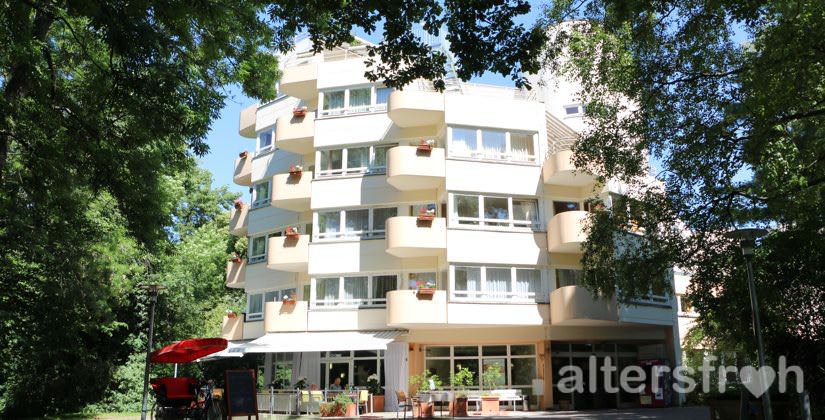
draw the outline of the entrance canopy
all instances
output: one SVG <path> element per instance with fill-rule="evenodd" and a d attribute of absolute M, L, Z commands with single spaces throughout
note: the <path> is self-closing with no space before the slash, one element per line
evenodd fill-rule
<path fill-rule="evenodd" d="M 269 353 L 292 352 L 315 352 L 337 350 L 343 351 L 352 350 L 387 350 L 387 344 L 393 341 L 403 331 L 391 330 L 389 331 L 351 331 L 317 332 L 273 333 L 269 333 L 244 345 L 243 353 Z"/>

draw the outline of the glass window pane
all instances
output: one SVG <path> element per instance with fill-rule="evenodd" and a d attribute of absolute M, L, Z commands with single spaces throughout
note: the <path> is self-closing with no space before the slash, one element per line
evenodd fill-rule
<path fill-rule="evenodd" d="M 373 221 L 374 223 L 373 230 L 378 231 L 384 231 L 386 224 L 386 219 L 397 216 L 397 207 L 392 207 L 390 208 L 377 208 L 373 210 Z"/>
<path fill-rule="evenodd" d="M 248 312 L 252 314 L 257 314 L 263 312 L 263 294 L 254 294 L 249 296 L 249 305 Z"/>
<path fill-rule="evenodd" d="M 340 212 L 336 211 L 331 212 L 318 212 L 318 225 L 319 233 L 335 233 L 340 232 Z"/>
<path fill-rule="evenodd" d="M 339 277 L 334 277 L 332 278 L 320 278 L 316 280 L 316 299 L 318 300 L 333 301 L 338 299 L 339 283 Z M 332 302 L 327 302 L 328 305 Z"/>
<path fill-rule="evenodd" d="M 393 90 L 392 88 L 377 88 L 376 91 L 376 103 L 379 104 L 385 104 L 388 102 L 388 98 L 390 94 Z"/>
<path fill-rule="evenodd" d="M 479 217 L 478 196 L 462 195 L 454 195 L 455 203 L 455 211 L 459 217 L 477 218 Z M 472 221 L 459 221 L 460 224 L 478 224 L 478 222 Z"/>
<path fill-rule="evenodd" d="M 374 168 L 384 168 L 387 166 L 386 155 L 389 148 L 388 146 L 378 146 L 374 148 L 374 160 L 371 166 Z"/>
<path fill-rule="evenodd" d="M 347 210 L 345 213 L 346 232 L 354 232 L 360 234 L 360 232 L 364 232 L 369 230 L 369 209 L 360 209 L 358 210 Z"/>
<path fill-rule="evenodd" d="M 436 272 L 421 272 L 417 273 L 408 273 L 408 285 L 410 289 L 416 290 L 421 287 L 425 287 L 429 285 L 434 287 L 437 285 L 436 276 Z"/>
<path fill-rule="evenodd" d="M 473 386 L 475 387 L 479 386 L 480 375 L 478 359 L 455 359 L 455 372 L 462 368 L 466 368 L 473 373 Z"/>
<path fill-rule="evenodd" d="M 352 301 L 355 300 L 364 300 L 368 299 L 368 276 L 354 276 L 352 277 L 344 277 L 344 300 Z"/>
<path fill-rule="evenodd" d="M 520 161 L 532 161 L 535 157 L 533 137 L 533 134 L 515 133 L 510 133 L 511 147 L 511 155 L 513 160 Z"/>
<path fill-rule="evenodd" d="M 254 189 L 255 201 L 260 201 L 269 199 L 269 182 L 264 183 L 256 184 Z"/>
<path fill-rule="evenodd" d="M 523 296 L 529 296 L 535 298 L 539 297 L 535 295 L 539 292 L 541 280 L 540 271 L 535 269 L 516 269 L 516 292 Z"/>
<path fill-rule="evenodd" d="M 580 210 L 579 202 L 553 201 L 553 206 L 554 214 L 559 214 L 568 211 L 575 211 Z"/>
<path fill-rule="evenodd" d="M 377 374 L 377 359 L 370 359 L 368 360 L 354 360 L 353 362 L 354 386 L 367 386 L 367 378 L 373 374 Z"/>
<path fill-rule="evenodd" d="M 504 131 L 492 130 L 482 130 L 481 134 L 482 138 L 482 152 L 486 158 L 500 159 L 506 150 L 506 134 Z"/>
<path fill-rule="evenodd" d="M 321 161 L 320 170 L 329 171 L 342 169 L 342 150 L 337 149 L 335 150 L 324 150 L 320 152 L 321 157 Z"/>
<path fill-rule="evenodd" d="M 266 131 L 264 132 L 263 132 L 258 135 L 259 143 L 259 149 L 263 149 L 269 147 L 272 143 L 272 131 Z"/>
<path fill-rule="evenodd" d="M 582 270 L 570 269 L 556 269 L 556 287 L 559 288 L 561 287 L 577 285 L 581 284 L 582 274 Z"/>
<path fill-rule="evenodd" d="M 347 170 L 352 169 L 367 168 L 369 164 L 369 147 L 359 147 L 355 148 L 347 148 Z"/>
<path fill-rule="evenodd" d="M 535 345 L 511 345 L 511 355 L 515 356 L 524 355 L 535 355 Z"/>
<path fill-rule="evenodd" d="M 372 299 L 386 299 L 387 292 L 397 289 L 397 275 L 381 275 L 379 276 L 373 276 L 372 281 Z"/>
<path fill-rule="evenodd" d="M 365 107 L 371 105 L 371 87 L 366 87 L 368 88 L 350 89 L 349 96 L 349 108 L 358 107 Z"/>
<path fill-rule="evenodd" d="M 499 197 L 483 197 L 484 211 L 484 219 L 492 219 L 507 220 L 509 219 L 508 210 L 508 199 Z M 508 223 L 486 222 L 484 223 L 488 225 L 499 226 L 508 225 Z"/>
<path fill-rule="evenodd" d="M 496 383 L 495 382 L 494 388 L 501 388 L 505 386 L 507 382 L 507 358 L 484 358 L 482 364 L 482 374 L 489 369 L 493 368 L 499 370 L 500 376 Z M 486 387 L 483 383 L 482 385 Z"/>
<path fill-rule="evenodd" d="M 533 225 L 538 219 L 537 200 L 531 200 L 513 199 L 513 217 L 514 221 L 521 221 L 528 222 L 527 225 Z"/>
<path fill-rule="evenodd" d="M 480 268 L 476 267 L 455 267 L 455 291 L 480 291 Z"/>
<path fill-rule="evenodd" d="M 354 351 L 354 357 L 370 357 L 374 358 L 378 357 L 378 351 L 376 350 L 356 350 L 358 351 Z"/>
<path fill-rule="evenodd" d="M 450 347 L 446 346 L 426 346 L 426 357 L 450 357 Z"/>
<path fill-rule="evenodd" d="M 478 356 L 478 346 L 454 346 L 454 354 L 456 357 L 463 356 Z"/>
<path fill-rule="evenodd" d="M 252 238 L 252 244 L 250 248 L 251 250 L 251 256 L 259 256 L 265 254 L 266 236 L 261 236 Z"/>
<path fill-rule="evenodd" d="M 333 92 L 324 92 L 323 102 L 323 109 L 326 110 L 335 109 L 339 109 L 344 107 L 344 91 L 335 91 Z"/>
<path fill-rule="evenodd" d="M 268 302 L 279 301 L 281 297 L 279 295 L 279 291 L 269 291 L 271 292 L 266 292 L 264 295 L 264 302 Z"/>
<path fill-rule="evenodd" d="M 450 360 L 444 359 L 432 359 L 426 361 L 426 369 L 430 371 L 431 374 L 437 375 L 440 380 L 445 384 L 449 384 L 450 372 Z"/>
<path fill-rule="evenodd" d="M 505 298 L 509 297 L 509 293 L 511 290 L 511 269 L 507 268 L 486 268 L 486 287 L 487 291 L 486 296 L 493 298 Z"/>
<path fill-rule="evenodd" d="M 452 128 L 451 131 L 452 134 L 450 148 L 450 153 L 457 156 L 471 156 L 474 151 L 476 151 L 476 129 L 462 128 Z"/>
<path fill-rule="evenodd" d="M 495 346 L 482 346 L 482 356 L 507 356 L 507 345 L 497 345 Z"/>
<path fill-rule="evenodd" d="M 512 381 L 511 385 L 531 385 L 534 378 L 536 378 L 536 359 L 531 357 L 529 358 L 517 358 L 511 359 L 512 366 L 511 367 Z"/>

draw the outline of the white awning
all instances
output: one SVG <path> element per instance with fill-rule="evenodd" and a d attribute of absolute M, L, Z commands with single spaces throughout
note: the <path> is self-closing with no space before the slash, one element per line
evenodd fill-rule
<path fill-rule="evenodd" d="M 269 353 L 292 352 L 341 351 L 356 350 L 386 350 L 387 344 L 393 341 L 403 331 L 395 330 L 387 330 L 385 331 L 349 331 L 315 332 L 270 333 L 243 345 L 243 353 Z"/>
<path fill-rule="evenodd" d="M 205 362 L 212 361 L 225 358 L 234 357 L 243 357 L 244 353 L 244 346 L 250 342 L 247 340 L 240 340 L 236 341 L 229 341 L 227 348 L 219 352 L 208 355 L 195 361 L 200 362 Z"/>

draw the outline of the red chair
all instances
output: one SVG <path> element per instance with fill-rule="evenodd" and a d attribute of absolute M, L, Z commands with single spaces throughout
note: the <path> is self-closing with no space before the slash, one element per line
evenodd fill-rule
<path fill-rule="evenodd" d="M 158 401 L 164 406 L 176 406 L 187 405 L 197 399 L 197 392 L 198 382 L 195 378 L 185 377 L 163 377 L 150 380 L 152 387 L 158 398 Z"/>

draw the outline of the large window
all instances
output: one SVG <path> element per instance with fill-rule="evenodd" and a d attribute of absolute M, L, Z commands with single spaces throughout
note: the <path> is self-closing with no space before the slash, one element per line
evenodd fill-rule
<path fill-rule="evenodd" d="M 372 375 L 377 375 L 379 379 L 379 384 L 384 384 L 384 350 L 360 350 L 358 351 L 340 351 L 322 352 L 321 357 L 321 381 L 320 385 L 321 389 L 328 389 L 330 384 L 334 382 L 335 378 L 341 378 L 341 386 L 367 387 L 368 378 Z"/>
<path fill-rule="evenodd" d="M 260 153 L 268 151 L 272 149 L 273 140 L 274 134 L 273 136 L 274 130 L 270 129 L 270 130 L 263 131 L 258 134 L 257 151 Z"/>
<path fill-rule="evenodd" d="M 502 374 L 499 383 L 496 388 L 519 388 L 528 391 L 532 384 L 532 380 L 537 377 L 536 349 L 534 344 L 499 344 L 495 345 L 429 346 L 425 347 L 425 368 L 438 376 L 449 390 L 449 380 L 451 372 L 455 372 L 462 368 L 467 368 L 472 372 L 474 381 L 472 389 L 479 389 L 481 385 L 479 379 L 484 370 L 492 366 L 498 368 Z"/>
<path fill-rule="evenodd" d="M 371 208 L 325 211 L 317 211 L 317 233 L 315 239 L 320 240 L 342 238 L 381 238 L 385 236 L 386 218 L 397 216 L 397 207 L 387 207 L 385 208 Z"/>
<path fill-rule="evenodd" d="M 537 199 L 457 194 L 453 194 L 453 213 L 452 222 L 461 225 L 484 226 L 515 228 L 539 229 L 538 204 Z"/>
<path fill-rule="evenodd" d="M 296 288 L 289 288 L 287 289 L 275 290 L 251 294 L 248 295 L 248 302 L 246 320 L 250 321 L 263 319 L 265 304 L 267 302 L 280 301 L 286 297 L 290 297 L 294 294 L 296 294 Z"/>
<path fill-rule="evenodd" d="M 556 288 L 568 286 L 574 286 L 582 284 L 582 277 L 583 271 L 578 269 L 555 269 L 556 281 Z"/>
<path fill-rule="evenodd" d="M 458 127 L 450 127 L 450 156 L 492 160 L 498 160 L 518 162 L 536 162 L 536 145 L 534 133 L 518 132 L 501 130 Z"/>
<path fill-rule="evenodd" d="M 311 301 L 312 307 L 347 306 L 355 307 L 372 306 L 382 306 L 386 304 L 386 296 L 388 292 L 398 288 L 398 274 L 374 274 L 372 275 L 354 275 L 316 278 L 312 280 L 314 287 L 315 295 Z"/>
<path fill-rule="evenodd" d="M 267 234 L 262 236 L 258 236 L 252 237 L 250 239 L 248 255 L 248 263 L 251 264 L 261 262 L 266 260 L 267 242 Z"/>
<path fill-rule="evenodd" d="M 255 209 L 266 206 L 270 204 L 270 181 L 266 181 L 261 183 L 255 184 L 253 188 L 252 203 L 251 208 Z"/>
<path fill-rule="evenodd" d="M 532 268 L 480 266 L 453 266 L 453 272 L 451 290 L 451 299 L 458 301 L 462 300 L 503 301 L 513 301 L 534 302 L 547 300 L 542 293 L 542 279 L 541 270 Z"/>
<path fill-rule="evenodd" d="M 321 163 L 317 170 L 317 174 L 318 178 L 353 174 L 376 173 L 385 173 L 387 165 L 386 156 L 388 149 L 395 145 L 377 145 L 373 146 L 354 147 L 339 149 L 331 149 L 318 151 L 316 161 Z"/>
<path fill-rule="evenodd" d="M 386 110 L 387 99 L 392 89 L 386 88 L 378 88 L 374 86 L 362 86 L 324 91 L 322 95 L 322 105 L 319 117 L 382 111 Z"/>

